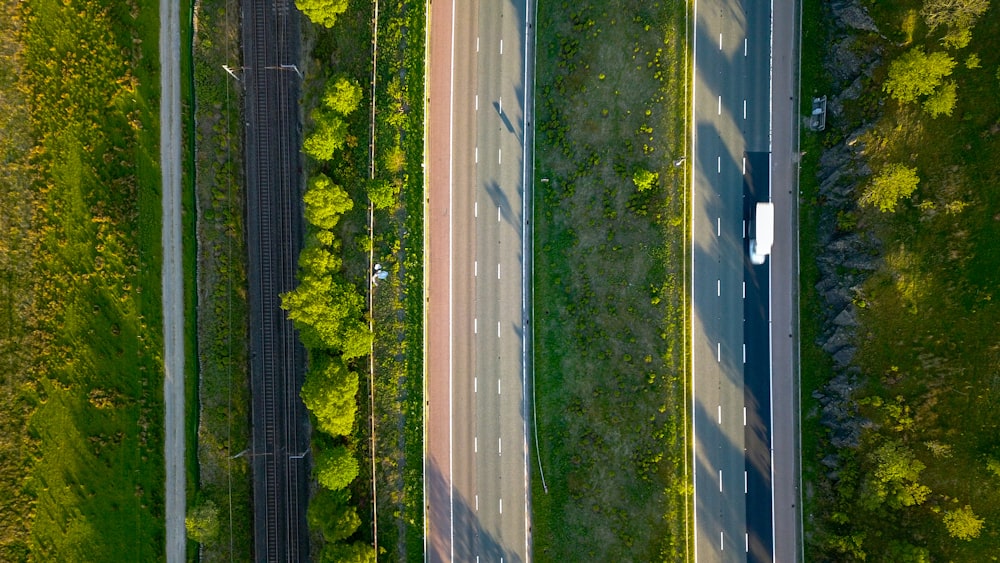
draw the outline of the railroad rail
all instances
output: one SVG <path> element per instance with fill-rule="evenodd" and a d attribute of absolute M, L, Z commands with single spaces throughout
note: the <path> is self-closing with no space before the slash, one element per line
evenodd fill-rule
<path fill-rule="evenodd" d="M 308 419 L 299 394 L 305 370 L 305 352 L 292 325 L 280 307 L 280 295 L 295 288 L 298 253 L 302 245 L 300 136 L 298 101 L 299 75 L 285 70 L 296 66 L 299 52 L 299 13 L 285 0 L 249 0 L 242 3 L 243 71 L 245 131 L 246 216 L 250 329 L 249 337 L 252 409 L 252 442 L 250 451 L 253 479 L 254 561 L 308 561 L 309 548 L 305 514 L 308 495 Z"/>

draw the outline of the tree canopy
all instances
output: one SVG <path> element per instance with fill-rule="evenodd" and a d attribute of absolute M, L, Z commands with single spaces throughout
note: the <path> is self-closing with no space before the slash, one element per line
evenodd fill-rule
<path fill-rule="evenodd" d="M 359 474 L 359 464 L 353 453 L 344 446 L 340 445 L 316 453 L 315 459 L 314 472 L 320 485 L 332 491 L 336 491 L 346 488 Z"/>
<path fill-rule="evenodd" d="M 349 371 L 340 358 L 332 357 L 322 352 L 316 352 L 310 355 L 310 364 L 300 394 L 305 405 L 317 420 L 317 429 L 334 437 L 348 435 L 353 429 L 357 408 L 358 377 L 356 373 Z"/>
<path fill-rule="evenodd" d="M 373 546 L 367 544 L 362 542 L 355 542 L 350 544 L 342 543 L 328 544 L 322 549 L 319 560 L 323 563 L 376 563 L 377 559 Z"/>
<path fill-rule="evenodd" d="M 317 110 L 312 112 L 312 116 L 314 123 L 314 131 L 305 137 L 303 144 L 303 152 L 317 160 L 324 161 L 332 159 L 334 153 L 345 145 L 347 138 L 347 125 L 342 118 L 330 111 Z"/>
<path fill-rule="evenodd" d="M 363 95 L 361 87 L 354 81 L 342 76 L 328 81 L 323 98 L 324 105 L 329 109 L 345 116 L 356 110 L 359 105 Z"/>
<path fill-rule="evenodd" d="M 952 113 L 957 101 L 957 84 L 953 81 L 947 81 L 936 91 L 926 98 L 923 105 L 924 110 L 933 118 L 943 115 L 950 116 Z"/>
<path fill-rule="evenodd" d="M 859 201 L 863 205 L 877 206 L 882 212 L 894 212 L 899 200 L 910 196 L 916 189 L 919 183 L 919 177 L 915 168 L 911 168 L 901 164 L 895 163 L 885 166 L 881 172 L 874 177 L 861 196 Z"/>
<path fill-rule="evenodd" d="M 202 504 L 191 509 L 185 519 L 185 526 L 187 534 L 190 539 L 199 543 L 204 543 L 211 540 L 217 535 L 219 526 L 218 517 L 218 509 L 214 502 L 207 501 Z"/>
<path fill-rule="evenodd" d="M 885 500 L 893 508 L 923 504 L 931 490 L 918 482 L 921 472 L 927 467 L 913 455 L 912 450 L 895 440 L 888 440 L 873 452 L 872 459 L 874 466 L 867 488 L 873 507 Z"/>
<path fill-rule="evenodd" d="M 890 65 L 887 79 L 882 88 L 893 98 L 903 103 L 916 102 L 919 98 L 933 94 L 946 77 L 950 75 L 955 65 L 955 61 L 947 53 L 941 52 L 926 53 L 922 47 L 915 47 L 894 60 Z"/>
<path fill-rule="evenodd" d="M 645 169 L 640 169 L 633 175 L 633 180 L 639 192 L 650 190 L 655 187 L 658 181 L 658 174 Z"/>
<path fill-rule="evenodd" d="M 958 539 L 967 541 L 979 537 L 984 524 L 984 519 L 978 518 L 968 504 L 963 507 L 952 511 L 946 511 L 943 520 L 946 527 L 951 537 Z"/>
<path fill-rule="evenodd" d="M 327 230 L 332 229 L 337 223 L 341 215 L 353 208 L 353 201 L 343 188 L 337 185 L 327 176 L 321 173 L 310 179 L 305 193 L 303 197 L 305 205 L 305 217 L 311 224 L 320 229 Z"/>
<path fill-rule="evenodd" d="M 334 26 L 338 17 L 346 11 L 349 5 L 348 0 L 296 0 L 295 6 L 314 23 L 329 28 Z"/>
<path fill-rule="evenodd" d="M 925 22 L 932 31 L 941 26 L 946 26 L 954 30 L 969 29 L 975 24 L 976 20 L 986 12 L 990 5 L 989 0 L 925 0 L 921 12 Z"/>
<path fill-rule="evenodd" d="M 353 535 L 360 525 L 360 519 L 357 514 L 356 507 L 349 504 L 350 498 L 350 490 L 344 489 L 335 491 L 320 489 L 310 498 L 307 514 L 307 518 L 310 528 L 320 529 L 326 542 L 337 542 L 348 538 Z"/>

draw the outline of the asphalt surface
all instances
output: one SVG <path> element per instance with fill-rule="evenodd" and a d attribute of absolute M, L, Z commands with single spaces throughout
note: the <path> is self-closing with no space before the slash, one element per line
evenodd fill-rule
<path fill-rule="evenodd" d="M 185 501 L 186 474 L 185 469 L 184 295 L 183 244 L 182 238 L 181 155 L 180 53 L 179 6 L 171 2 L 160 2 L 160 40 L 159 45 L 161 93 L 160 120 L 160 157 L 162 181 L 162 289 L 164 349 L 164 428 L 166 551 L 166 561 L 179 563 L 186 560 Z"/>
<path fill-rule="evenodd" d="M 279 295 L 296 287 L 297 258 L 302 244 L 302 180 L 300 159 L 299 76 L 288 66 L 298 63 L 299 14 L 289 0 L 251 0 L 242 4 L 243 73 L 245 130 L 246 196 L 246 224 L 248 256 L 249 336 L 252 407 L 252 443 L 245 455 L 250 456 L 253 480 L 254 554 L 255 561 L 308 561 L 308 536 L 305 515 L 308 496 L 308 418 L 298 393 L 303 380 L 306 355 L 292 324 L 281 309 Z"/>
<path fill-rule="evenodd" d="M 526 561 L 530 559 L 530 505 L 527 468 L 526 335 L 526 250 L 525 163 L 530 161 L 525 108 L 531 104 L 525 61 L 530 59 L 526 13 L 534 17 L 533 5 L 508 1 L 431 3 L 429 34 L 427 262 L 427 438 L 425 472 L 428 561 Z"/>
<path fill-rule="evenodd" d="M 693 164 L 692 229 L 692 345 L 695 481 L 695 554 L 698 561 L 768 561 L 773 559 L 773 537 L 771 517 L 769 330 L 770 257 L 764 266 L 750 266 L 747 255 L 746 221 L 755 201 L 768 201 L 771 180 L 767 154 L 771 152 L 771 4 L 760 0 L 745 1 L 701 0 L 694 10 L 695 55 L 692 127 Z"/>
<path fill-rule="evenodd" d="M 774 559 L 780 562 L 803 560 L 800 472 L 801 443 L 799 421 L 799 389 L 798 234 L 799 110 L 800 3 L 795 0 L 774 0 L 773 40 L 772 165 L 772 197 L 775 207 L 775 240 L 770 261 L 771 272 L 772 372 L 772 436 Z"/>

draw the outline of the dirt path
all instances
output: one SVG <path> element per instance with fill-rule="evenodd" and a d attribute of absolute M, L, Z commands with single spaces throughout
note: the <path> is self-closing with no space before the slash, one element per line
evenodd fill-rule
<path fill-rule="evenodd" d="M 164 432 L 164 457 L 166 465 L 166 548 L 167 561 L 180 563 L 185 560 L 186 541 L 184 523 L 185 509 L 184 432 L 184 321 L 181 202 L 181 188 L 180 51 L 179 8 L 176 3 L 160 0 L 160 27 L 161 103 L 160 112 L 161 144 L 160 157 L 162 177 L 162 240 L 163 248 L 162 281 L 164 352 Z"/>

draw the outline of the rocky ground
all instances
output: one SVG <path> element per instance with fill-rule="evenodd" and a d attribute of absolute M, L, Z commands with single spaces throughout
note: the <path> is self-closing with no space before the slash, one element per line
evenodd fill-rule
<path fill-rule="evenodd" d="M 844 106 L 861 96 L 866 81 L 881 62 L 881 48 L 864 40 L 879 31 L 865 9 L 855 0 L 842 0 L 824 6 L 824 20 L 832 22 L 824 64 L 835 93 L 828 101 L 827 138 L 842 140 L 826 148 L 819 160 L 818 172 L 820 216 L 816 259 L 819 271 L 819 279 L 816 288 L 824 303 L 823 330 L 816 343 L 833 359 L 835 375 L 826 385 L 812 393 L 821 405 L 820 422 L 830 430 L 829 439 L 834 448 L 857 447 L 862 429 L 868 422 L 857 414 L 851 392 L 858 387 L 859 368 L 853 365 L 858 323 L 858 307 L 864 304 L 862 285 L 866 278 L 881 265 L 881 243 L 870 233 L 860 233 L 841 224 L 855 209 L 858 189 L 872 173 L 864 159 L 863 135 L 873 126 L 873 121 L 854 122 L 844 117 Z M 832 470 L 838 467 L 837 455 L 831 454 L 822 462 Z"/>

